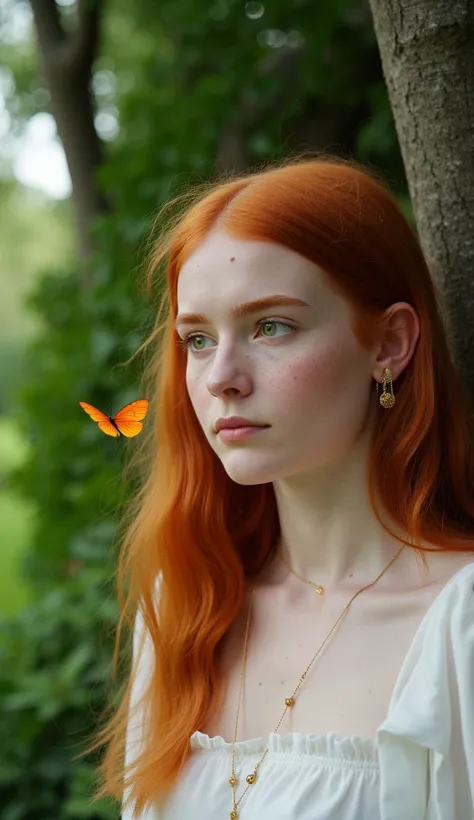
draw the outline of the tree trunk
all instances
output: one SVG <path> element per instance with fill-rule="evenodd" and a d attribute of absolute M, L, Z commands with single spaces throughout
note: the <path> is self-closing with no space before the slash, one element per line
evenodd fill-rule
<path fill-rule="evenodd" d="M 102 160 L 102 144 L 95 128 L 93 103 L 90 87 L 93 63 L 97 53 L 102 0 L 81 0 L 78 7 L 76 30 L 72 33 L 66 32 L 61 22 L 55 0 L 31 0 L 42 66 L 51 97 L 51 108 L 64 149 L 72 182 L 72 200 L 75 217 L 76 238 L 79 260 L 83 263 L 84 275 L 83 283 L 85 288 L 90 287 L 87 262 L 92 251 L 91 226 L 96 217 L 108 210 L 108 205 L 98 186 L 96 175 Z"/>
<path fill-rule="evenodd" d="M 474 302 L 474 243 L 473 239 L 474 185 L 474 0 L 370 0 L 375 30 L 416 220 L 420 241 L 438 289 L 446 323 L 452 353 L 459 370 L 474 394 L 474 332 L 472 321 Z"/>

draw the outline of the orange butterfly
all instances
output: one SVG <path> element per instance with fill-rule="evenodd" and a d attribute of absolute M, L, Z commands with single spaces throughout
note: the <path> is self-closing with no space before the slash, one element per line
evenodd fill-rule
<path fill-rule="evenodd" d="M 129 403 L 120 410 L 112 417 L 108 416 L 104 413 L 88 403 L 82 402 L 78 402 L 84 411 L 98 424 L 99 429 L 109 436 L 116 437 L 121 434 L 127 437 L 133 437 L 139 434 L 143 427 L 141 420 L 144 419 L 148 411 L 149 401 L 145 399 L 141 399 Z"/>

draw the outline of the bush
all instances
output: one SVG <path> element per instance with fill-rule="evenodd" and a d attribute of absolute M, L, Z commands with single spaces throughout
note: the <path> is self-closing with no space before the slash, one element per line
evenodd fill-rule
<path fill-rule="evenodd" d="M 103 567 L 76 566 L 76 577 L 46 594 L 43 599 L 28 607 L 13 620 L 0 623 L 0 698 L 2 705 L 2 719 L 0 723 L 0 801 L 2 820 L 75 820 L 79 818 L 115 820 L 118 810 L 110 801 L 102 800 L 91 806 L 91 796 L 95 774 L 95 759 L 75 760 L 104 706 L 104 698 L 109 689 L 112 632 L 117 618 L 116 605 L 109 586 L 103 582 Z"/>

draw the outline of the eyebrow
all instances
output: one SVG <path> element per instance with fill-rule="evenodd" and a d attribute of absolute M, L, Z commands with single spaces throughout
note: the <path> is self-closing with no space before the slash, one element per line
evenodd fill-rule
<path fill-rule="evenodd" d="M 268 296 L 252 301 L 243 303 L 230 309 L 228 315 L 230 319 L 237 319 L 242 318 L 250 314 L 272 307 L 279 306 L 310 307 L 309 303 L 301 299 L 295 297 L 291 297 L 279 294 Z M 181 313 L 176 318 L 175 325 L 198 324 L 205 323 L 209 320 L 204 313 Z"/>

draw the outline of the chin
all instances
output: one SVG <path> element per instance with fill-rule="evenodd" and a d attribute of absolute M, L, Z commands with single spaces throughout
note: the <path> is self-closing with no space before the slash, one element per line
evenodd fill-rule
<path fill-rule="evenodd" d="M 272 467 L 267 464 L 260 464 L 252 463 L 252 459 L 248 459 L 246 464 L 238 465 L 231 463 L 231 458 L 227 464 L 225 458 L 221 460 L 222 465 L 230 479 L 237 484 L 244 486 L 254 486 L 271 483 L 279 479 L 283 479 L 292 473 L 289 467 Z"/>

